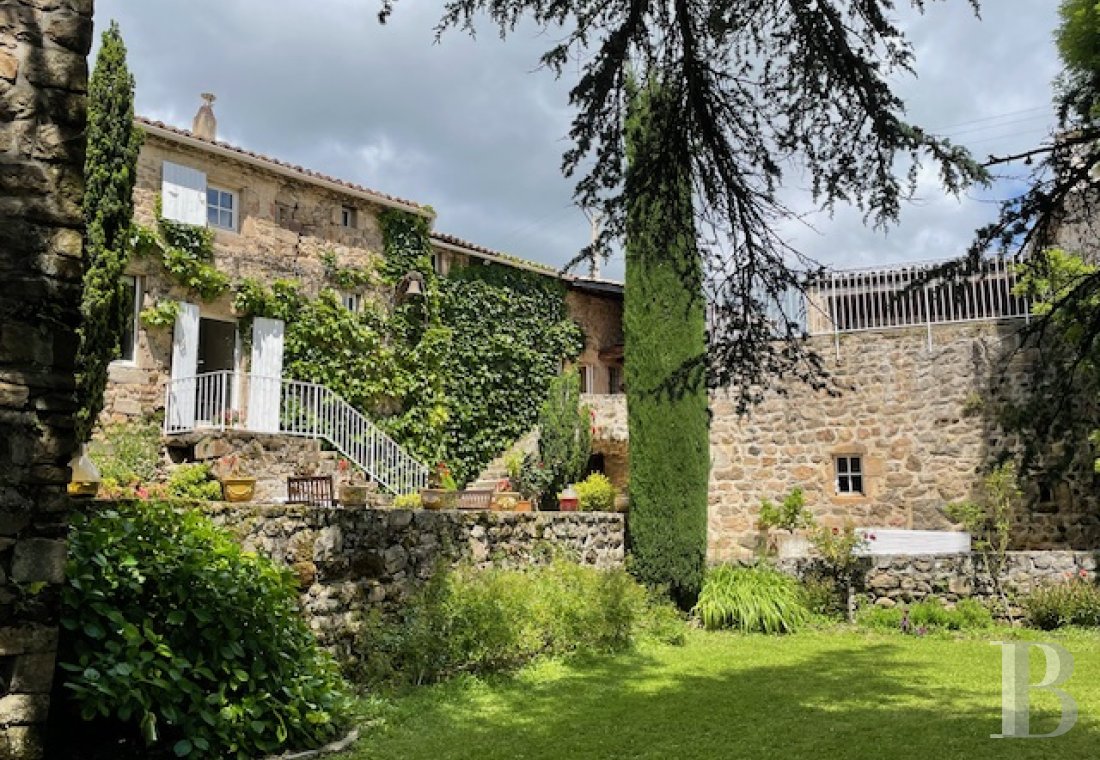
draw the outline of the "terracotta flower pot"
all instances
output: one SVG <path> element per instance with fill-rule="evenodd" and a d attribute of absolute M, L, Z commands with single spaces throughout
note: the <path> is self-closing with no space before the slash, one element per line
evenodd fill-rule
<path fill-rule="evenodd" d="M 229 502 L 246 502 L 251 501 L 254 497 L 255 492 L 256 478 L 248 477 L 226 477 L 221 479 L 224 499 Z"/>
<path fill-rule="evenodd" d="M 533 512 L 533 506 L 531 500 L 522 499 L 517 501 L 515 506 L 514 511 L 519 512 Z"/>
<path fill-rule="evenodd" d="M 457 492 L 444 489 L 429 488 L 420 490 L 421 500 L 421 505 L 425 508 L 431 510 L 453 509 L 457 506 L 458 496 Z"/>

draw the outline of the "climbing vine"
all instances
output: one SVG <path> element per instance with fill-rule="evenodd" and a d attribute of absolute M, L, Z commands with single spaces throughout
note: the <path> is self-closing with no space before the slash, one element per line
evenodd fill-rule
<path fill-rule="evenodd" d="M 167 272 L 176 283 L 189 291 L 196 293 L 205 301 L 212 301 L 230 290 L 231 282 L 229 276 L 217 269 L 213 261 L 213 231 L 208 228 L 171 221 L 160 216 L 160 205 L 158 199 L 157 208 L 158 223 L 156 230 L 140 225 L 135 226 L 133 241 L 134 252 L 139 256 L 157 256 Z"/>

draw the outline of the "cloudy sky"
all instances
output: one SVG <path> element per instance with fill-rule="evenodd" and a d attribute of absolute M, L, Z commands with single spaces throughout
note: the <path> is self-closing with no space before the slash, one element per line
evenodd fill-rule
<path fill-rule="evenodd" d="M 376 23 L 377 0 L 96 0 L 96 21 L 101 29 L 112 17 L 120 22 L 137 82 L 138 112 L 188 129 L 203 91 L 215 92 L 220 139 L 434 207 L 438 213 L 437 229 L 498 250 L 556 265 L 566 263 L 589 238 L 588 221 L 571 203 L 572 183 L 560 175 L 560 155 L 567 146 L 569 84 L 536 67 L 538 55 L 551 41 L 533 29 L 523 29 L 503 43 L 488 26 L 475 41 L 453 32 L 434 45 L 432 28 L 441 3 L 402 0 L 393 19 L 384 27 Z M 917 52 L 917 77 L 898 81 L 913 121 L 971 148 L 977 156 L 1002 155 L 1032 146 L 1049 135 L 1053 119 L 1049 86 L 1059 67 L 1052 42 L 1057 3 L 1052 0 L 985 0 L 982 20 L 975 18 L 966 0 L 931 3 L 923 17 L 904 7 L 897 14 Z M 961 253 L 974 229 L 995 214 L 995 202 L 1020 186 L 1009 175 L 989 190 L 974 190 L 959 199 L 945 196 L 932 177 L 925 178 L 898 226 L 885 234 L 864 229 L 859 213 L 841 209 L 832 217 L 811 214 L 806 225 L 790 224 L 783 232 L 797 246 L 822 262 L 842 267 L 941 258 Z M 799 210 L 813 211 L 793 176 L 788 192 Z M 621 260 L 607 264 L 605 274 L 621 277 Z"/>

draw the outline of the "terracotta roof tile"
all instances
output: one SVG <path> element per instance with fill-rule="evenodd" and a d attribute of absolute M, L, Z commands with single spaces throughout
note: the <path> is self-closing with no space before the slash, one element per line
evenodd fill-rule
<path fill-rule="evenodd" d="M 138 116 L 134 119 L 141 125 L 150 126 L 187 138 L 219 147 L 252 159 L 260 161 L 301 174 L 305 178 L 335 184 L 356 192 L 371 195 L 383 200 L 408 206 L 426 213 L 431 213 L 429 208 L 413 201 L 394 196 L 290 163 L 220 141 L 213 141 L 200 137 L 192 132 L 158 121 Z"/>

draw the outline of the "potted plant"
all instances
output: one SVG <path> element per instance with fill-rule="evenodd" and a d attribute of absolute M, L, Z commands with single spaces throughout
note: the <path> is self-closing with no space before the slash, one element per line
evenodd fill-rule
<path fill-rule="evenodd" d="M 809 556 L 810 550 L 810 537 L 805 532 L 815 526 L 813 515 L 805 505 L 804 495 L 801 488 L 794 488 L 778 506 L 766 498 L 761 504 L 758 526 L 764 533 L 762 550 L 765 556 L 775 556 L 781 559 Z"/>
<path fill-rule="evenodd" d="M 457 484 L 452 473 L 447 465 L 440 461 L 429 475 L 429 487 L 420 491 L 421 503 L 424 508 L 435 510 L 453 508 L 457 505 L 458 498 L 458 491 Z"/>
<path fill-rule="evenodd" d="M 523 459 L 519 471 L 511 480 L 520 497 L 515 506 L 515 511 L 526 512 L 532 512 L 549 486 L 552 473 L 533 454 L 527 454 Z"/>
<path fill-rule="evenodd" d="M 520 493 L 514 489 L 510 478 L 505 478 L 498 481 L 493 495 L 490 502 L 490 508 L 494 511 L 510 511 L 514 510 L 521 497 Z"/>
<path fill-rule="evenodd" d="M 255 492 L 256 478 L 247 476 L 242 473 L 240 458 L 235 454 L 229 454 L 218 460 L 218 471 L 224 497 L 227 502 L 247 502 L 253 500 Z"/>
<path fill-rule="evenodd" d="M 373 484 L 367 481 L 362 470 L 352 465 L 350 461 L 342 457 L 337 461 L 337 468 L 340 479 L 339 501 L 341 505 L 350 506 L 366 506 Z"/>
<path fill-rule="evenodd" d="M 579 511 L 579 497 L 577 492 L 572 485 L 568 485 L 558 496 L 559 510 L 563 512 Z"/>

